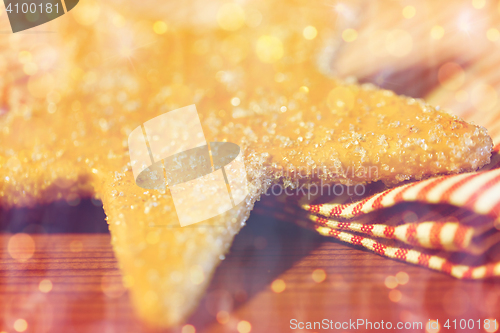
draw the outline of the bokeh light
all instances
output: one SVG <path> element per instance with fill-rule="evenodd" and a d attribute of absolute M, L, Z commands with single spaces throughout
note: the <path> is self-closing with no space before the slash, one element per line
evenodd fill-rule
<path fill-rule="evenodd" d="M 404 18 L 409 19 L 414 17 L 416 13 L 416 11 L 415 7 L 414 7 L 410 5 L 404 7 L 402 13 Z"/>
<path fill-rule="evenodd" d="M 235 106 L 239 106 L 241 101 L 240 100 L 238 97 L 233 97 L 231 100 L 231 105 Z"/>
<path fill-rule="evenodd" d="M 485 332 L 492 333 L 498 332 L 500 327 L 499 319 L 492 318 L 488 318 L 483 321 L 483 327 Z"/>
<path fill-rule="evenodd" d="M 8 251 L 11 257 L 16 260 L 20 262 L 25 262 L 30 259 L 33 255 L 35 251 L 35 243 L 33 239 L 30 235 L 23 233 L 18 233 L 10 237 L 8 244 Z"/>
<path fill-rule="evenodd" d="M 407 284 L 409 281 L 409 276 L 406 272 L 402 271 L 396 274 L 396 277 L 395 275 L 398 284 L 403 285 Z"/>
<path fill-rule="evenodd" d="M 163 21 L 156 21 L 153 26 L 153 30 L 155 33 L 160 35 L 166 33 L 168 29 L 168 28 L 167 24 Z"/>
<path fill-rule="evenodd" d="M 124 17 L 118 13 L 114 13 L 112 16 L 112 22 L 116 27 L 120 28 L 126 25 L 126 21 Z"/>
<path fill-rule="evenodd" d="M 436 25 L 432 27 L 430 34 L 432 39 L 438 40 L 442 38 L 444 35 L 444 34 L 445 31 L 443 27 L 439 25 Z"/>
<path fill-rule="evenodd" d="M 88 0 L 83 2 L 82 2 L 71 11 L 76 21 L 81 25 L 88 26 L 95 23 L 99 19 L 101 9 L 97 1 L 93 0 Z"/>
<path fill-rule="evenodd" d="M 226 3 L 219 8 L 217 15 L 217 21 L 220 27 L 224 30 L 231 31 L 235 31 L 239 29 L 244 25 L 245 21 L 245 13 L 241 6 L 233 3 Z"/>
<path fill-rule="evenodd" d="M 221 311 L 218 312 L 216 316 L 217 321 L 221 324 L 227 324 L 230 318 L 229 313 L 226 311 L 221 310 Z"/>
<path fill-rule="evenodd" d="M 384 282 L 384 283 L 387 288 L 392 289 L 396 288 L 398 286 L 398 282 L 395 276 L 387 276 Z"/>
<path fill-rule="evenodd" d="M 194 53 L 201 55 L 203 55 L 209 52 L 209 49 L 210 45 L 207 39 L 200 39 L 193 43 L 193 49 Z"/>
<path fill-rule="evenodd" d="M 345 29 L 342 33 L 342 39 L 346 42 L 352 42 L 356 40 L 358 36 L 358 32 L 354 29 L 350 28 L 349 29 Z"/>
<path fill-rule="evenodd" d="M 490 28 L 489 30 L 488 28 L 486 35 L 488 40 L 495 42 L 499 40 L 500 38 L 500 33 L 498 29 L 494 28 Z"/>
<path fill-rule="evenodd" d="M 36 74 L 38 70 L 38 66 L 34 63 L 33 62 L 29 62 L 25 64 L 24 63 L 23 70 L 25 74 L 30 76 Z"/>
<path fill-rule="evenodd" d="M 396 303 L 400 301 L 402 297 L 402 294 L 399 290 L 395 289 L 394 289 L 389 292 L 389 298 L 391 301 Z"/>
<path fill-rule="evenodd" d="M 20 51 L 18 55 L 18 60 L 23 64 L 24 64 L 28 63 L 32 61 L 32 54 L 28 51 Z"/>
<path fill-rule="evenodd" d="M 351 110 L 354 106 L 355 100 L 355 95 L 353 91 L 346 87 L 340 86 L 331 90 L 327 98 L 327 103 L 331 110 L 347 111 Z"/>
<path fill-rule="evenodd" d="M 239 322 L 237 326 L 237 329 L 239 333 L 247 333 L 251 332 L 251 324 L 247 321 L 243 320 Z"/>
<path fill-rule="evenodd" d="M 425 325 L 425 331 L 428 333 L 436 333 L 440 332 L 440 329 L 441 327 L 438 321 L 436 320 L 429 320 Z"/>
<path fill-rule="evenodd" d="M 262 62 L 269 63 L 273 63 L 277 61 L 283 57 L 284 52 L 283 45 L 280 39 L 274 36 L 269 35 L 265 35 L 260 37 L 257 41 L 256 48 L 256 53 L 258 57 Z"/>
<path fill-rule="evenodd" d="M 27 330 L 28 326 L 27 320 L 20 318 L 15 321 L 13 326 L 15 331 L 18 332 L 24 332 Z"/>
<path fill-rule="evenodd" d="M 322 269 L 315 269 L 312 273 L 312 279 L 317 283 L 319 283 L 323 282 L 326 278 L 326 272 Z"/>
<path fill-rule="evenodd" d="M 196 331 L 195 327 L 189 324 L 182 326 L 182 328 L 181 333 L 196 333 Z"/>
<path fill-rule="evenodd" d="M 53 287 L 51 280 L 47 279 L 43 279 L 39 284 L 39 290 L 44 293 L 47 293 L 51 291 Z"/>
<path fill-rule="evenodd" d="M 261 24 L 262 20 L 263 17 L 261 12 L 255 9 L 250 9 L 245 12 L 245 21 L 248 26 L 252 28 L 256 28 L 257 27 Z"/>
<path fill-rule="evenodd" d="M 476 9 L 480 9 L 484 8 L 485 4 L 486 4 L 486 0 L 472 0 L 472 6 Z"/>
<path fill-rule="evenodd" d="M 280 72 L 279 72 L 275 74 L 274 78 L 275 82 L 276 82 L 280 83 L 285 81 L 286 79 L 286 75 Z"/>
<path fill-rule="evenodd" d="M 310 40 L 314 39 L 317 35 L 317 29 L 313 26 L 308 26 L 304 28 L 303 33 L 304 38 Z"/>
<path fill-rule="evenodd" d="M 272 282 L 271 287 L 272 291 L 276 293 L 280 293 L 284 291 L 286 288 L 286 283 L 281 279 L 277 279 Z"/>

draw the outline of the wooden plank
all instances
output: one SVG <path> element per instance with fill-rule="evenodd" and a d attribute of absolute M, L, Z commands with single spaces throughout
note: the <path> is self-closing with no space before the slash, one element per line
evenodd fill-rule
<path fill-rule="evenodd" d="M 290 319 L 306 322 L 326 319 L 341 322 L 360 319 L 396 323 L 400 321 L 426 321 L 438 318 L 442 324 L 446 319 L 475 319 L 500 318 L 500 285 L 498 280 L 472 282 L 460 281 L 429 270 L 383 258 L 375 254 L 322 237 L 289 224 L 262 217 L 253 217 L 246 228 L 238 235 L 230 253 L 217 270 L 208 291 L 189 321 L 200 332 L 237 332 L 237 324 L 242 320 L 250 322 L 253 332 L 277 332 L 290 331 Z M 8 252 L 8 244 L 11 234 L 0 234 L 0 311 L 2 315 L 1 331 L 12 332 L 16 320 L 22 318 L 28 322 L 28 332 L 150 332 L 134 314 L 127 293 L 121 284 L 121 277 L 110 244 L 110 234 L 30 234 L 36 247 L 33 257 L 25 262 L 15 261 Z M 389 294 L 391 290 L 383 284 L 387 276 L 394 275 L 402 271 L 409 275 L 409 282 L 396 288 L 402 294 L 399 302 L 391 301 Z M 276 279 L 282 279 L 286 286 L 282 293 L 274 293 L 269 285 Z M 313 280 L 312 274 L 317 269 L 322 269 L 327 276 L 320 284 Z M 53 288 L 47 292 L 40 291 L 41 280 L 50 280 Z M 226 319 L 221 311 L 227 311 L 229 315 Z M 179 327 L 171 332 L 181 332 Z M 219 322 L 215 318 L 219 311 Z"/>

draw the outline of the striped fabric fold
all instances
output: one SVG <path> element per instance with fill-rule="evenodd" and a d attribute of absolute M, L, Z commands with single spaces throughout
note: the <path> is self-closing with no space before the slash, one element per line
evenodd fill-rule
<path fill-rule="evenodd" d="M 287 196 L 277 197 L 275 202 L 265 199 L 259 209 L 267 214 L 273 214 L 279 219 L 293 222 L 300 226 L 353 245 L 362 247 L 383 256 L 440 271 L 460 279 L 482 279 L 500 276 L 500 153 L 497 145 L 493 154 L 491 164 L 476 172 L 436 177 L 395 187 L 352 201 L 354 197 L 346 195 L 332 198 L 319 197 L 311 198 L 304 195 L 300 198 Z"/>
<path fill-rule="evenodd" d="M 336 217 L 348 219 L 364 215 L 379 209 L 391 207 L 402 202 L 424 202 L 432 204 L 448 204 L 469 209 L 477 213 L 497 217 L 500 211 L 500 154 L 496 150 L 493 163 L 496 165 L 490 170 L 432 178 L 422 181 L 410 183 L 383 191 L 361 201 L 346 203 L 337 203 L 313 204 L 305 203 L 300 206 L 305 210 L 326 217 Z"/>

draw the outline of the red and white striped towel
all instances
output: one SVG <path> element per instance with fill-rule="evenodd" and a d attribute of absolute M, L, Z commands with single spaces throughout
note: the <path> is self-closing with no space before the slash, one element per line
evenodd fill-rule
<path fill-rule="evenodd" d="M 352 197 L 346 195 L 328 200 L 323 197 L 309 198 L 305 196 L 301 198 L 284 196 L 277 198 L 277 202 L 266 200 L 262 202 L 281 220 L 292 221 L 303 227 L 314 230 L 322 235 L 335 238 L 350 244 L 360 246 L 384 256 L 440 271 L 462 279 L 483 279 L 500 275 L 500 172 L 500 153 L 497 145 L 491 163 L 480 171 L 463 174 L 443 176 L 406 184 L 370 195 L 352 203 Z"/>

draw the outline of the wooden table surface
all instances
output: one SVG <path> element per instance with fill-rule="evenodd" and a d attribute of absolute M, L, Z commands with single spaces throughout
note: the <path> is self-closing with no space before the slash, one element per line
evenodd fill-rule
<path fill-rule="evenodd" d="M 360 319 L 371 321 L 410 322 L 420 321 L 426 324 L 429 319 L 438 319 L 441 326 L 449 319 L 473 319 L 477 329 L 465 330 L 441 327 L 441 332 L 486 332 L 477 328 L 477 319 L 493 318 L 500 319 L 500 280 L 478 281 L 460 281 L 430 270 L 387 259 L 373 253 L 323 237 L 285 222 L 276 221 L 272 218 L 254 214 L 236 239 L 230 253 L 218 268 L 204 298 L 188 321 L 199 332 L 238 332 L 238 325 L 242 320 L 250 323 L 252 332 L 319 332 L 327 330 L 291 330 L 289 320 L 311 322 L 325 319 L 342 322 Z M 55 206 L 28 210 L 18 210 L 0 214 L 1 224 L 4 231 L 0 236 L 0 331 L 15 332 L 23 329 L 27 332 L 154 332 L 151 328 L 146 328 L 134 314 L 126 291 L 121 284 L 121 276 L 111 247 L 109 233 L 73 233 L 77 231 L 103 231 L 102 209 L 83 201 L 78 207 Z M 13 259 L 7 248 L 12 232 L 27 231 L 35 244 L 35 253 L 25 263 Z M 399 286 L 392 292 L 385 284 L 386 277 L 405 271 L 409 276 L 409 282 Z M 270 284 L 277 279 L 283 280 L 286 289 L 280 293 L 273 292 Z M 317 269 L 323 269 L 327 276 L 321 283 L 314 282 L 312 272 Z M 188 333 L 188 329 L 181 326 L 169 331 Z M 58 219 L 50 220 L 53 213 L 58 212 Z M 425 330 L 411 329 L 403 332 L 422 332 Z M 338 332 L 355 332 L 351 327 Z M 362 326 L 356 331 L 371 331 Z M 226 311 L 230 316 L 224 317 L 222 311 Z"/>

